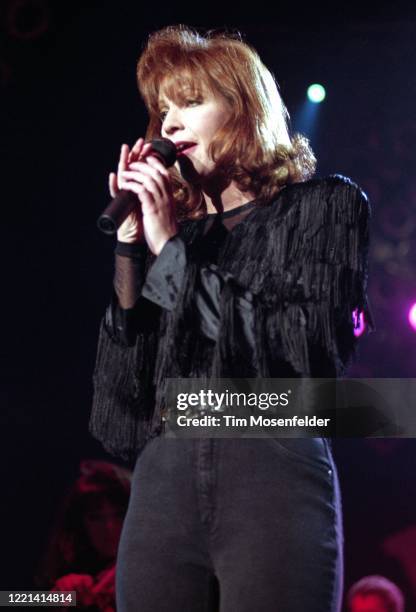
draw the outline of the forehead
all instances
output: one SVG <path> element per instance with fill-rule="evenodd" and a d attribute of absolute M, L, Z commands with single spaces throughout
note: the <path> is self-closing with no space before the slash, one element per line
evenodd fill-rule
<path fill-rule="evenodd" d="M 206 83 L 196 75 L 184 74 L 166 78 L 160 83 L 158 91 L 158 99 L 159 103 L 168 99 L 177 102 L 183 101 L 184 97 L 190 95 L 203 95 L 207 96 L 211 93 Z"/>

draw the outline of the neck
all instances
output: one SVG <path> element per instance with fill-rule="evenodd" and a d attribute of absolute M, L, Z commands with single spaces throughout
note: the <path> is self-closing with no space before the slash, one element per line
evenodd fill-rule
<path fill-rule="evenodd" d="M 243 192 L 238 189 L 234 181 L 225 186 L 212 188 L 208 185 L 203 186 L 202 192 L 207 208 L 207 213 L 218 213 L 227 211 L 242 205 L 255 199 L 254 193 L 248 192 Z"/>

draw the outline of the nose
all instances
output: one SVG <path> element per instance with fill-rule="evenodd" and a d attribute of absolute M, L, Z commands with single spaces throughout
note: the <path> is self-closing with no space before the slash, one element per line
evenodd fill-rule
<path fill-rule="evenodd" d="M 183 128 L 183 123 L 181 119 L 179 110 L 171 107 L 166 114 L 163 122 L 161 131 L 162 135 L 167 137 L 172 135 L 178 130 Z"/>

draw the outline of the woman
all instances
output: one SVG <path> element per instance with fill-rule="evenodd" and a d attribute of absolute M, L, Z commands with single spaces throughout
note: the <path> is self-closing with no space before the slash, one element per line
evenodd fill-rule
<path fill-rule="evenodd" d="M 342 544 L 340 499 L 336 471 L 327 441 L 321 438 L 271 439 L 170 439 L 163 436 L 166 405 L 167 377 L 335 377 L 345 370 L 356 346 L 351 312 L 357 309 L 368 314 L 365 295 L 369 204 L 361 191 L 343 176 L 311 181 L 316 161 L 304 137 L 289 137 L 285 109 L 272 76 L 253 49 L 234 36 L 210 34 L 202 36 L 184 26 L 172 26 L 152 34 L 138 64 L 138 84 L 150 116 L 146 140 L 162 136 L 185 148 L 169 171 L 150 154 L 150 145 L 140 138 L 131 150 L 123 144 L 117 173 L 110 174 L 111 195 L 123 188 L 137 194 L 142 205 L 119 227 L 113 297 L 101 327 L 94 381 L 95 391 L 90 431 L 112 452 L 136 461 L 130 504 L 122 534 L 117 563 L 117 610 L 146 612 L 214 610 L 219 601 L 220 612 L 268 611 L 306 612 L 339 610 L 342 591 Z"/>
<path fill-rule="evenodd" d="M 62 503 L 51 534 L 42 567 L 37 578 L 38 586 L 56 591 L 77 591 L 77 608 L 81 610 L 111 612 L 115 611 L 115 562 L 120 534 L 129 499 L 131 473 L 109 462 L 84 460 L 80 464 L 80 475 L 69 491 Z"/>

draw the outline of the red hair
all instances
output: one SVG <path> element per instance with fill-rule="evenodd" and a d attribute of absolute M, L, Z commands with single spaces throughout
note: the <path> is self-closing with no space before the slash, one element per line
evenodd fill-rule
<path fill-rule="evenodd" d="M 281 98 L 273 75 L 263 63 L 255 50 L 242 40 L 240 35 L 211 32 L 202 35 L 186 26 L 178 25 L 164 28 L 150 35 L 137 67 L 138 86 L 149 113 L 149 122 L 146 134 L 146 140 L 161 136 L 162 120 L 160 116 L 158 101 L 161 87 L 167 96 L 178 104 L 183 103 L 185 93 L 200 94 L 205 90 L 227 101 L 232 110 L 231 116 L 217 133 L 210 146 L 209 153 L 228 181 L 235 181 L 241 192 L 252 192 L 260 205 L 270 201 L 285 184 L 306 180 L 312 176 L 315 170 L 316 160 L 306 138 L 298 133 L 290 139 L 287 126 L 288 113 Z M 198 186 L 188 184 L 173 166 L 170 171 L 174 187 L 178 218 L 197 218 L 206 212 L 201 204 L 201 193 Z"/>

